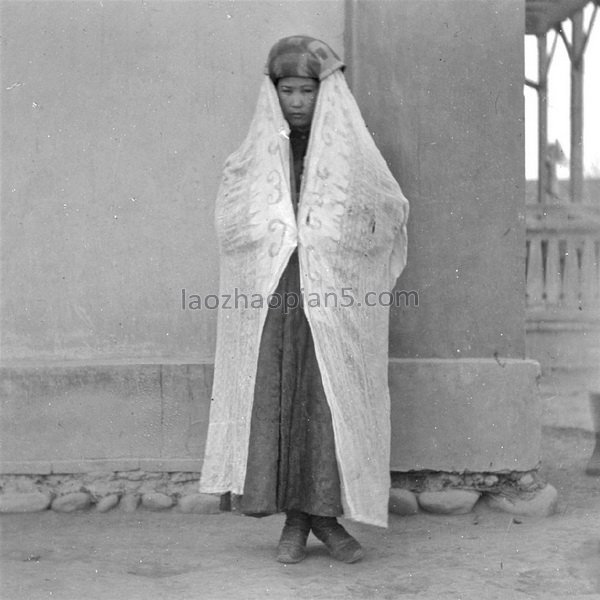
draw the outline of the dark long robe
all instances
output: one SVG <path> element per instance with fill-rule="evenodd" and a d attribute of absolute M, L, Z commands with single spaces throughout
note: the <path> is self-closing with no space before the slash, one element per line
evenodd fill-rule
<path fill-rule="evenodd" d="M 339 477 L 331 415 L 323 387 L 310 328 L 301 305 L 299 262 L 297 252 L 293 252 L 275 292 L 275 300 L 268 310 L 260 346 L 250 433 L 249 450 L 241 511 L 246 514 L 260 516 L 288 510 L 300 510 L 314 515 L 337 516 L 342 514 Z M 308 143 L 308 134 L 292 131 L 290 136 L 293 172 L 292 187 L 292 199 L 296 211 L 301 183 L 304 158 Z"/>

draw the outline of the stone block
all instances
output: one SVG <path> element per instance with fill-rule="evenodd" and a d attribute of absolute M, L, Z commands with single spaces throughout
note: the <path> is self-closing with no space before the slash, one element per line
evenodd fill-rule
<path fill-rule="evenodd" d="M 196 494 L 192 494 L 181 497 L 178 503 L 179 510 L 184 513 L 207 514 L 216 514 L 220 512 L 221 498 L 219 495 L 215 495 L 198 493 Z"/>
<path fill-rule="evenodd" d="M 480 496 L 479 492 L 468 490 L 447 489 L 447 490 L 431 492 L 423 492 L 418 495 L 418 501 L 421 508 L 428 512 L 453 515 L 470 513 Z"/>
<path fill-rule="evenodd" d="M 79 510 L 83 510 L 89 507 L 91 502 L 91 498 L 89 494 L 85 492 L 73 492 L 55 498 L 51 506 L 52 509 L 58 512 L 70 513 Z"/>
<path fill-rule="evenodd" d="M 121 362 L 110 364 L 77 362 L 52 365 L 28 364 L 0 367 L 0 380 L 0 422 L 0 473 L 74 473 L 97 471 L 122 471 L 138 469 L 167 472 L 200 472 L 208 420 L 213 365 L 209 362 L 189 364 L 175 362 L 138 364 Z"/>
<path fill-rule="evenodd" d="M 190 459 L 203 456 L 208 426 L 210 402 L 213 378 L 213 364 L 192 365 L 172 364 L 162 364 L 161 369 L 161 389 L 163 410 L 161 425 L 163 433 L 162 438 L 161 457 L 173 459 L 188 459 L 188 464 L 178 466 L 171 471 L 200 471 L 202 461 Z"/>
<path fill-rule="evenodd" d="M 0 422 L 0 473 L 81 473 L 91 471 L 122 471 L 142 468 L 147 471 L 200 471 L 208 421 L 213 367 L 211 363 L 186 364 L 176 363 L 130 364 L 63 363 L 55 365 L 26 364 L 0 368 L 0 393 L 0 412 L 3 418 Z"/>
<path fill-rule="evenodd" d="M 134 512 L 138 507 L 140 503 L 140 494 L 125 494 L 121 499 L 119 505 L 120 509 L 127 513 Z"/>
<path fill-rule="evenodd" d="M 490 508 L 501 511 L 520 516 L 539 517 L 546 517 L 555 513 L 558 501 L 558 492 L 551 484 L 547 484 L 536 492 L 526 493 L 510 496 L 499 494 L 486 494 L 485 498 L 485 502 Z"/>
<path fill-rule="evenodd" d="M 47 510 L 53 500 L 51 494 L 42 492 L 31 492 L 29 493 L 8 493 L 0 495 L 0 513 L 16 513 L 37 512 Z"/>
<path fill-rule="evenodd" d="M 28 461 L 43 460 L 73 462 L 70 468 L 79 471 L 84 467 L 77 464 L 87 460 L 143 456 L 150 457 L 157 456 L 160 445 L 161 400 L 160 385 L 160 365 L 145 365 L 64 363 L 57 365 L 28 365 L 0 368 L 0 385 L 11 390 L 11 394 L 2 394 L 0 429 L 3 459 Z"/>
<path fill-rule="evenodd" d="M 417 514 L 419 511 L 418 503 L 415 494 L 408 490 L 400 488 L 392 488 L 390 491 L 388 509 L 390 513 L 401 515 L 410 515 Z"/>
<path fill-rule="evenodd" d="M 164 510 L 172 507 L 174 503 L 172 498 L 165 494 L 157 492 L 152 492 L 143 494 L 141 500 L 143 507 L 152 510 Z"/>
<path fill-rule="evenodd" d="M 111 494 L 102 498 L 97 502 L 96 507 L 96 511 L 103 513 L 109 511 L 118 505 L 119 501 L 119 494 Z"/>
<path fill-rule="evenodd" d="M 540 366 L 534 361 L 510 359 L 391 359 L 389 369 L 392 433 L 391 456 L 391 470 L 402 472 L 429 470 L 455 473 L 472 472 L 525 471 L 536 468 L 540 459 L 541 431 L 541 405 L 536 384 Z"/>

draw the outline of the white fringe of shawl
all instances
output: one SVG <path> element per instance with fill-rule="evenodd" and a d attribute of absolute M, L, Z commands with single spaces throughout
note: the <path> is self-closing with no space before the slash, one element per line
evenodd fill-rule
<path fill-rule="evenodd" d="M 267 311 L 267 296 L 274 292 L 294 247 L 298 247 L 305 310 L 310 324 L 326 396 L 331 409 L 345 518 L 386 527 L 389 487 L 390 424 L 388 378 L 388 308 L 382 305 L 366 306 L 364 300 L 377 301 L 381 292 L 390 292 L 405 265 L 408 204 L 371 137 L 342 74 L 338 70 L 321 82 L 307 153 L 297 220 L 291 203 L 288 126 L 282 114 L 274 85 L 265 77 L 249 132 L 241 147 L 227 159 L 216 206 L 216 225 L 220 247 L 220 295 L 263 297 L 262 308 L 247 307 L 238 299 L 238 307 L 219 309 L 214 382 L 207 442 L 200 488 L 205 493 L 243 492 L 248 450 L 255 379 L 261 334 Z M 338 307 L 332 307 L 332 299 L 337 297 Z M 314 303 L 318 297 L 322 306 L 309 306 Z"/>

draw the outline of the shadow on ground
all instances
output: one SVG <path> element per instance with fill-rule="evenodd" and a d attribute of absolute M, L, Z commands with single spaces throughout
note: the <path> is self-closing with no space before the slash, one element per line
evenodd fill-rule
<path fill-rule="evenodd" d="M 301 564 L 285 566 L 274 562 L 275 547 L 282 524 L 281 515 L 260 520 L 228 514 L 202 516 L 141 511 L 130 514 L 114 511 L 103 515 L 92 511 L 66 515 L 52 512 L 2 516 L 0 597 L 4 600 L 32 600 L 52 598 L 58 600 L 186 600 L 238 598 L 249 599 L 395 599 L 399 598 L 512 600 L 536 598 L 600 598 L 600 478 L 585 476 L 583 472 L 594 443 L 593 433 L 575 428 L 544 427 L 542 475 L 559 490 L 558 514 L 545 519 L 516 518 L 481 507 L 467 515 L 449 517 L 424 514 L 407 517 L 391 516 L 388 530 L 348 523 L 348 527 L 367 548 L 366 560 L 351 566 L 332 561 L 322 545 L 310 537 L 308 558 Z"/>

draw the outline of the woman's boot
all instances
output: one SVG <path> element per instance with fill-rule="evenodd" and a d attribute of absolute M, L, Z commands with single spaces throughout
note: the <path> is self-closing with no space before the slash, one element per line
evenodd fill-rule
<path fill-rule="evenodd" d="M 364 551 L 356 539 L 347 532 L 342 525 L 338 523 L 336 517 L 327 517 L 311 515 L 311 527 L 312 531 L 317 538 L 324 543 L 332 556 L 338 560 L 347 563 L 355 563 L 364 557 Z"/>
<path fill-rule="evenodd" d="M 284 563 L 296 563 L 302 561 L 306 555 L 306 543 L 310 530 L 311 523 L 309 514 L 298 511 L 286 511 L 286 521 L 279 541 L 277 555 L 277 561 Z"/>

